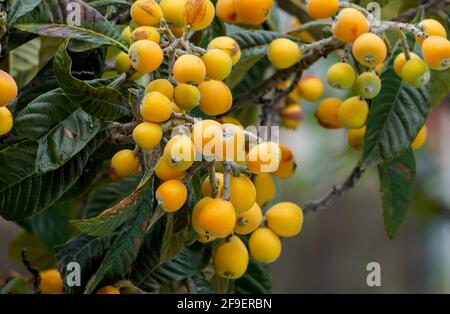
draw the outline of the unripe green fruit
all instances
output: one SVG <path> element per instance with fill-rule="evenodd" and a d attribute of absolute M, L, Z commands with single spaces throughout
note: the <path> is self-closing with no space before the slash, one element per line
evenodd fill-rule
<path fill-rule="evenodd" d="M 430 81 L 431 75 L 429 68 L 423 60 L 419 59 L 412 59 L 407 61 L 403 67 L 402 74 L 401 76 L 403 80 L 415 88 L 419 88 L 423 87 Z"/>
<path fill-rule="evenodd" d="M 327 80 L 330 86 L 334 88 L 341 89 L 350 89 L 354 84 L 356 79 L 356 75 L 355 71 L 352 66 L 347 63 L 340 62 L 335 64 L 330 67 L 327 73 Z"/>
<path fill-rule="evenodd" d="M 365 72 L 358 76 L 356 84 L 359 93 L 363 98 L 370 99 L 374 98 L 380 93 L 381 89 L 381 81 L 380 79 L 375 73 L 371 72 Z"/>

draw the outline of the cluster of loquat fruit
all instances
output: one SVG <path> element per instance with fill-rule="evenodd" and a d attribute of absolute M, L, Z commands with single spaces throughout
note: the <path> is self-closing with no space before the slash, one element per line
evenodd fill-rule
<path fill-rule="evenodd" d="M 15 81 L 7 72 L 0 70 L 0 136 L 5 135 L 10 132 L 13 126 L 13 117 L 10 111 L 6 106 L 12 102 L 16 98 L 18 93 L 18 89 L 17 85 Z"/>

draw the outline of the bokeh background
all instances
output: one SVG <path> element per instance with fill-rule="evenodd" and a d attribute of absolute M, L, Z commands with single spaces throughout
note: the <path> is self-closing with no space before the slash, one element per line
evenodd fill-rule
<path fill-rule="evenodd" d="M 410 210 L 395 239 L 390 240 L 384 230 L 377 173 L 374 168 L 366 172 L 357 186 L 326 210 L 306 217 L 302 233 L 297 237 L 283 240 L 283 250 L 280 259 L 270 266 L 274 293 L 450 293 L 450 96 L 444 102 L 433 110 L 428 121 L 429 135 L 427 144 L 417 155 L 417 180 L 415 198 Z M 317 104 L 304 102 L 302 106 L 305 119 L 303 125 L 297 131 L 281 130 L 281 142 L 293 149 L 299 168 L 295 176 L 279 184 L 280 198 L 302 204 L 320 197 L 334 185 L 342 182 L 354 167 L 361 154 L 347 148 L 345 131 L 329 131 L 320 127 L 313 116 Z M 18 226 L 0 219 L 0 271 L 8 272 L 12 270 L 26 274 L 22 265 L 8 255 L 8 244 L 22 231 Z M 381 264 L 381 287 L 368 287 L 366 283 L 367 272 L 366 267 L 371 261 Z M 306 73 L 323 77 L 329 65 L 338 59 L 335 55 L 317 64 Z M 279 18 L 284 29 L 288 28 L 292 17 L 282 13 Z M 346 97 L 342 93 L 327 87 L 326 96 Z"/>

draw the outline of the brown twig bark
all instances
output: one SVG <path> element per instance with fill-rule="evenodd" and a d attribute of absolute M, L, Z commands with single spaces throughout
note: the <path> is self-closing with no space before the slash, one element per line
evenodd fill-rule
<path fill-rule="evenodd" d="M 22 261 L 27 270 L 30 272 L 33 278 L 33 289 L 35 294 L 39 294 L 41 293 L 40 286 L 40 282 L 41 280 L 39 271 L 32 265 L 28 257 L 27 251 L 26 249 L 22 249 L 22 254 L 21 252 L 22 257 Z"/>

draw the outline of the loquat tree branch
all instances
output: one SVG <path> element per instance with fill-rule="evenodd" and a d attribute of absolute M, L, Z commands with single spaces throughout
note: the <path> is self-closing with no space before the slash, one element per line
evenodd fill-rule
<path fill-rule="evenodd" d="M 361 160 L 356 166 L 351 173 L 342 184 L 333 186 L 331 190 L 327 192 L 324 196 L 317 200 L 308 202 L 303 205 L 303 211 L 305 215 L 307 215 L 318 212 L 326 208 L 347 192 L 353 188 L 365 172 L 365 169 Z"/>
<path fill-rule="evenodd" d="M 445 6 L 450 5 L 450 0 L 432 0 L 427 3 L 410 9 L 404 12 L 397 17 L 393 19 L 393 21 L 400 22 L 404 22 L 409 21 L 414 18 L 419 10 L 423 9 L 426 13 L 431 12 L 438 12 L 444 8 Z"/>
<path fill-rule="evenodd" d="M 27 270 L 31 273 L 33 282 L 33 289 L 35 294 L 39 294 L 41 293 L 40 286 L 40 282 L 41 280 L 39 271 L 32 265 L 28 257 L 28 254 L 26 249 L 22 249 L 21 255 L 22 257 L 22 261 Z"/>

